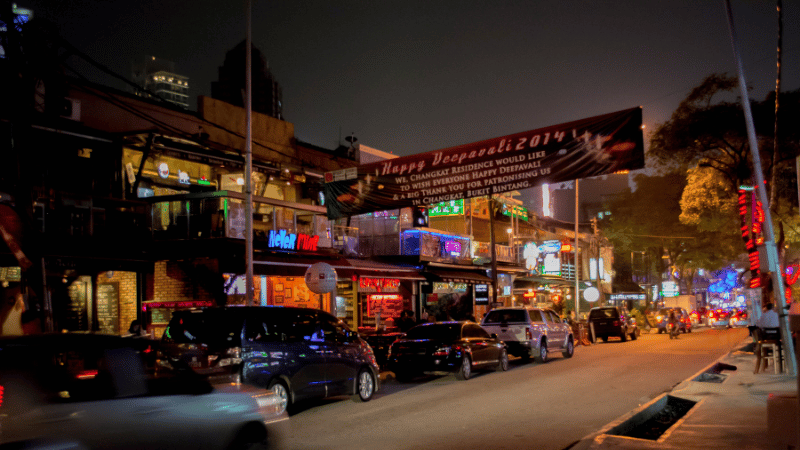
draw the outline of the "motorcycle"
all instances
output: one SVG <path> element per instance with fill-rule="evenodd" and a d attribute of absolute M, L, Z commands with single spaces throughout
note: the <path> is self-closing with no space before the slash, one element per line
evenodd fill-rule
<path fill-rule="evenodd" d="M 668 328 L 670 339 L 677 339 L 679 334 L 679 323 L 677 322 L 672 322 L 668 323 Z"/>

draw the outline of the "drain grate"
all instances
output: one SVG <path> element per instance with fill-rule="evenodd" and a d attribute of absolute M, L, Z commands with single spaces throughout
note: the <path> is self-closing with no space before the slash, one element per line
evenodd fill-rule
<path fill-rule="evenodd" d="M 735 366 L 723 363 L 717 363 L 712 366 L 706 371 L 696 377 L 691 381 L 702 382 L 720 383 L 724 382 L 728 375 L 721 372 L 725 370 L 728 370 L 732 371 L 737 370 L 737 367 Z"/>
<path fill-rule="evenodd" d="M 656 440 L 673 425 L 691 410 L 691 409 L 697 402 L 668 395 L 663 396 L 663 397 L 621 424 L 610 430 L 608 434 L 643 439 Z"/>
<path fill-rule="evenodd" d="M 720 383 L 724 382 L 728 375 L 723 374 L 705 372 L 691 380 L 694 381 L 701 382 Z"/>

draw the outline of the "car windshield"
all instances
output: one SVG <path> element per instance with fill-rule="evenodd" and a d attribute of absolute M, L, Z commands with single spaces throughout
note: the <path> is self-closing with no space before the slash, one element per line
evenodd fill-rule
<path fill-rule="evenodd" d="M 496 324 L 514 322 L 526 322 L 526 310 L 495 310 L 488 313 L 484 321 L 484 324 Z"/>
<path fill-rule="evenodd" d="M 591 310 L 590 315 L 590 319 L 618 318 L 618 311 L 613 308 L 601 308 L 599 309 L 595 309 Z"/>
<path fill-rule="evenodd" d="M 442 341 L 452 341 L 460 338 L 461 328 L 461 323 L 436 323 L 434 324 L 425 324 L 417 326 L 409 330 L 405 337 L 408 339 L 426 339 Z"/>

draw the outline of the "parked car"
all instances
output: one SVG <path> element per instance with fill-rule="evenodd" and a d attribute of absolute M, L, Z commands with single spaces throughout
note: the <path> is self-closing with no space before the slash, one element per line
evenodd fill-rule
<path fill-rule="evenodd" d="M 469 379 L 475 369 L 495 369 L 500 372 L 508 370 L 508 356 L 506 345 L 495 336 L 491 335 L 479 325 L 468 321 L 451 321 L 447 322 L 426 323 L 415 326 L 407 332 L 405 338 L 395 341 L 391 347 L 388 358 L 388 366 L 398 381 L 405 381 L 419 374 L 432 374 L 436 375 L 455 373 L 456 377 L 463 380 Z"/>
<path fill-rule="evenodd" d="M 303 399 L 353 395 L 356 400 L 369 401 L 379 388 L 379 369 L 372 350 L 368 344 L 333 315 L 317 309 L 274 307 L 234 307 L 175 311 L 162 337 L 163 349 L 168 360 L 174 363 L 182 362 L 218 381 L 232 380 L 273 390 L 280 396 L 286 408 Z"/>
<path fill-rule="evenodd" d="M 679 322 L 679 332 L 687 333 L 692 331 L 692 322 L 688 312 L 682 308 L 672 307 L 674 308 L 663 308 L 659 309 L 656 316 L 658 331 L 659 333 L 663 333 L 667 332 L 667 325 L 669 321 L 670 313 L 674 311 Z"/>
<path fill-rule="evenodd" d="M 121 338 L 116 336 L 65 333 L 0 338 L 0 444 L 9 448 L 29 448 L 90 449 L 103 448 L 136 449 L 209 449 L 240 448 L 263 443 L 266 438 L 280 435 L 282 425 L 287 425 L 285 413 L 280 410 L 280 399 L 271 391 L 230 388 L 217 390 L 204 378 L 187 368 L 173 368 L 160 365 L 155 357 L 157 341 Z"/>
<path fill-rule="evenodd" d="M 491 310 L 484 317 L 481 324 L 488 332 L 496 334 L 508 347 L 509 353 L 527 360 L 534 356 L 539 363 L 547 362 L 551 352 L 559 351 L 567 358 L 571 358 L 574 353 L 574 338 L 571 326 L 563 320 L 552 310 L 532 307 L 503 307 Z"/>
<path fill-rule="evenodd" d="M 623 342 L 627 341 L 629 337 L 633 340 L 637 339 L 641 332 L 635 320 L 625 308 L 613 306 L 604 306 L 602 307 L 596 307 L 591 309 L 588 316 L 588 322 L 590 333 L 594 332 L 594 340 L 601 339 L 606 342 L 612 337 L 619 337 Z"/>
<path fill-rule="evenodd" d="M 359 334 L 371 347 L 375 356 L 376 361 L 381 368 L 385 367 L 389 350 L 393 342 L 404 337 L 406 333 L 397 331 L 377 330 L 373 327 L 367 328 L 359 328 Z"/>

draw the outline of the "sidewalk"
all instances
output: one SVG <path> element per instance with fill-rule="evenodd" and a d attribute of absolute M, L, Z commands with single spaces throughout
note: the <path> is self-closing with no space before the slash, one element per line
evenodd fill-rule
<path fill-rule="evenodd" d="M 754 374 L 755 359 L 752 342 L 749 338 L 735 350 L 720 358 L 717 362 L 736 366 L 738 370 L 724 370 L 720 372 L 726 378 L 720 383 L 701 381 L 691 381 L 700 377 L 707 379 L 720 377 L 712 375 L 703 375 L 712 365 L 679 384 L 670 392 L 626 414 L 575 444 L 570 450 L 618 449 L 622 450 L 675 449 L 685 450 L 690 449 L 795 449 L 792 437 L 797 431 L 797 378 L 786 374 L 775 375 L 771 367 L 765 372 Z M 656 440 L 634 438 L 617 435 L 651 411 L 658 409 L 669 399 L 666 395 L 697 402 L 686 414 L 669 428 Z"/>

